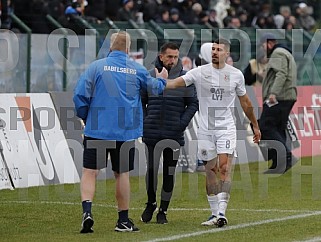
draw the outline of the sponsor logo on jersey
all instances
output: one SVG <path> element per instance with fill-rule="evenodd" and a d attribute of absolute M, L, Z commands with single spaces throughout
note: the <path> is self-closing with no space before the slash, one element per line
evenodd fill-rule
<path fill-rule="evenodd" d="M 210 91 L 212 94 L 212 100 L 222 100 L 224 92 L 224 88 L 216 88 L 212 87 L 210 90 Z"/>

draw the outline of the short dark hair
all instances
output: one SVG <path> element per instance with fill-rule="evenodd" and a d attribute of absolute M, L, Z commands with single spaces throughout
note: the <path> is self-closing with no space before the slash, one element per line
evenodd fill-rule
<path fill-rule="evenodd" d="M 167 49 L 178 50 L 179 50 L 179 48 L 177 44 L 173 42 L 168 42 L 164 44 L 163 44 L 160 49 L 160 53 L 165 53 Z"/>
<path fill-rule="evenodd" d="M 224 44 L 227 49 L 229 50 L 231 45 L 230 41 L 226 39 L 222 38 L 219 38 L 215 40 L 214 43 L 219 44 Z"/>

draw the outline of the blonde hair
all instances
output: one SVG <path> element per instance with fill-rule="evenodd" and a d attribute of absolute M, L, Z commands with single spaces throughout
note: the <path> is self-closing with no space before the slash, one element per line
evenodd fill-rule
<path fill-rule="evenodd" d="M 130 47 L 131 43 L 131 39 L 129 34 L 128 33 L 124 31 L 120 31 L 120 32 L 112 34 L 110 40 L 110 50 L 116 50 L 123 51 L 127 53 L 129 52 Z"/>

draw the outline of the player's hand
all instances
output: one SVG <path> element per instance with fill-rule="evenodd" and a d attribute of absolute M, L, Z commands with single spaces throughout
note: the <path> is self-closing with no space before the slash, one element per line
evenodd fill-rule
<path fill-rule="evenodd" d="M 156 67 L 155 69 L 156 77 L 161 77 L 159 78 L 167 79 L 168 77 L 168 73 L 167 69 L 163 67 L 162 71 L 160 73 Z"/>
<path fill-rule="evenodd" d="M 261 133 L 259 128 L 257 127 L 253 127 L 253 131 L 254 133 L 253 138 L 253 142 L 257 144 L 259 144 L 259 143 L 261 139 Z"/>

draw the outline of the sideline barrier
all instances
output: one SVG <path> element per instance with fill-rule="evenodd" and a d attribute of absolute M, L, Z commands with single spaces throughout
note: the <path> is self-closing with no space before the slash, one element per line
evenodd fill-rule
<path fill-rule="evenodd" d="M 51 184 L 74 183 L 79 182 L 79 175 L 77 171 L 67 143 L 61 128 L 53 103 L 49 94 L 0 94 L 0 101 L 1 105 L 0 114 L 0 119 L 1 123 L 0 130 L 1 151 L 0 166 L 0 189 L 7 188 L 18 188 Z"/>
<path fill-rule="evenodd" d="M 298 100 L 294 106 L 293 111 L 290 116 L 292 119 L 297 129 L 298 137 L 301 143 L 301 156 L 310 156 L 321 155 L 321 146 L 317 147 L 313 145 L 315 141 L 320 141 L 321 137 L 321 86 L 307 86 L 303 87 L 298 87 Z"/>
<path fill-rule="evenodd" d="M 297 102 L 295 104 L 291 112 L 290 117 L 296 130 L 296 134 L 297 134 L 300 145 L 300 149 L 294 149 L 293 153 L 297 156 L 300 157 L 321 155 L 321 146 L 317 147 L 315 141 L 319 141 L 321 138 L 321 86 L 301 86 L 297 88 L 298 92 Z M 258 102 L 260 107 L 262 107 L 262 94 L 261 87 L 256 87 L 254 90 Z"/>
<path fill-rule="evenodd" d="M 80 181 L 82 165 L 82 129 L 80 121 L 75 115 L 71 92 L 54 92 L 49 94 L 0 94 L 0 190 L 53 184 L 76 183 Z M 296 156 L 313 156 L 321 154 L 320 138 L 321 134 L 321 86 L 307 86 L 298 88 L 298 100 L 293 109 L 291 116 L 301 146 L 293 151 Z M 235 163 L 245 163 L 253 161 L 264 161 L 263 157 L 258 146 L 252 142 L 252 132 L 249 124 L 237 100 L 235 112 L 238 134 L 237 148 L 238 156 Z M 196 133 L 197 129 L 197 117 L 194 118 L 185 132 L 186 142 L 185 149 L 181 156 L 178 171 L 188 162 L 195 166 L 197 147 Z M 131 172 L 131 176 L 145 175 L 146 167 L 145 149 L 144 145 L 137 141 L 136 145 L 138 150 L 135 160 L 135 169 Z M 247 92 L 253 104 L 256 116 L 259 117 L 262 103 L 260 88 L 247 87 Z M 113 174 L 109 165 L 100 172 L 99 179 L 113 178 Z"/>

